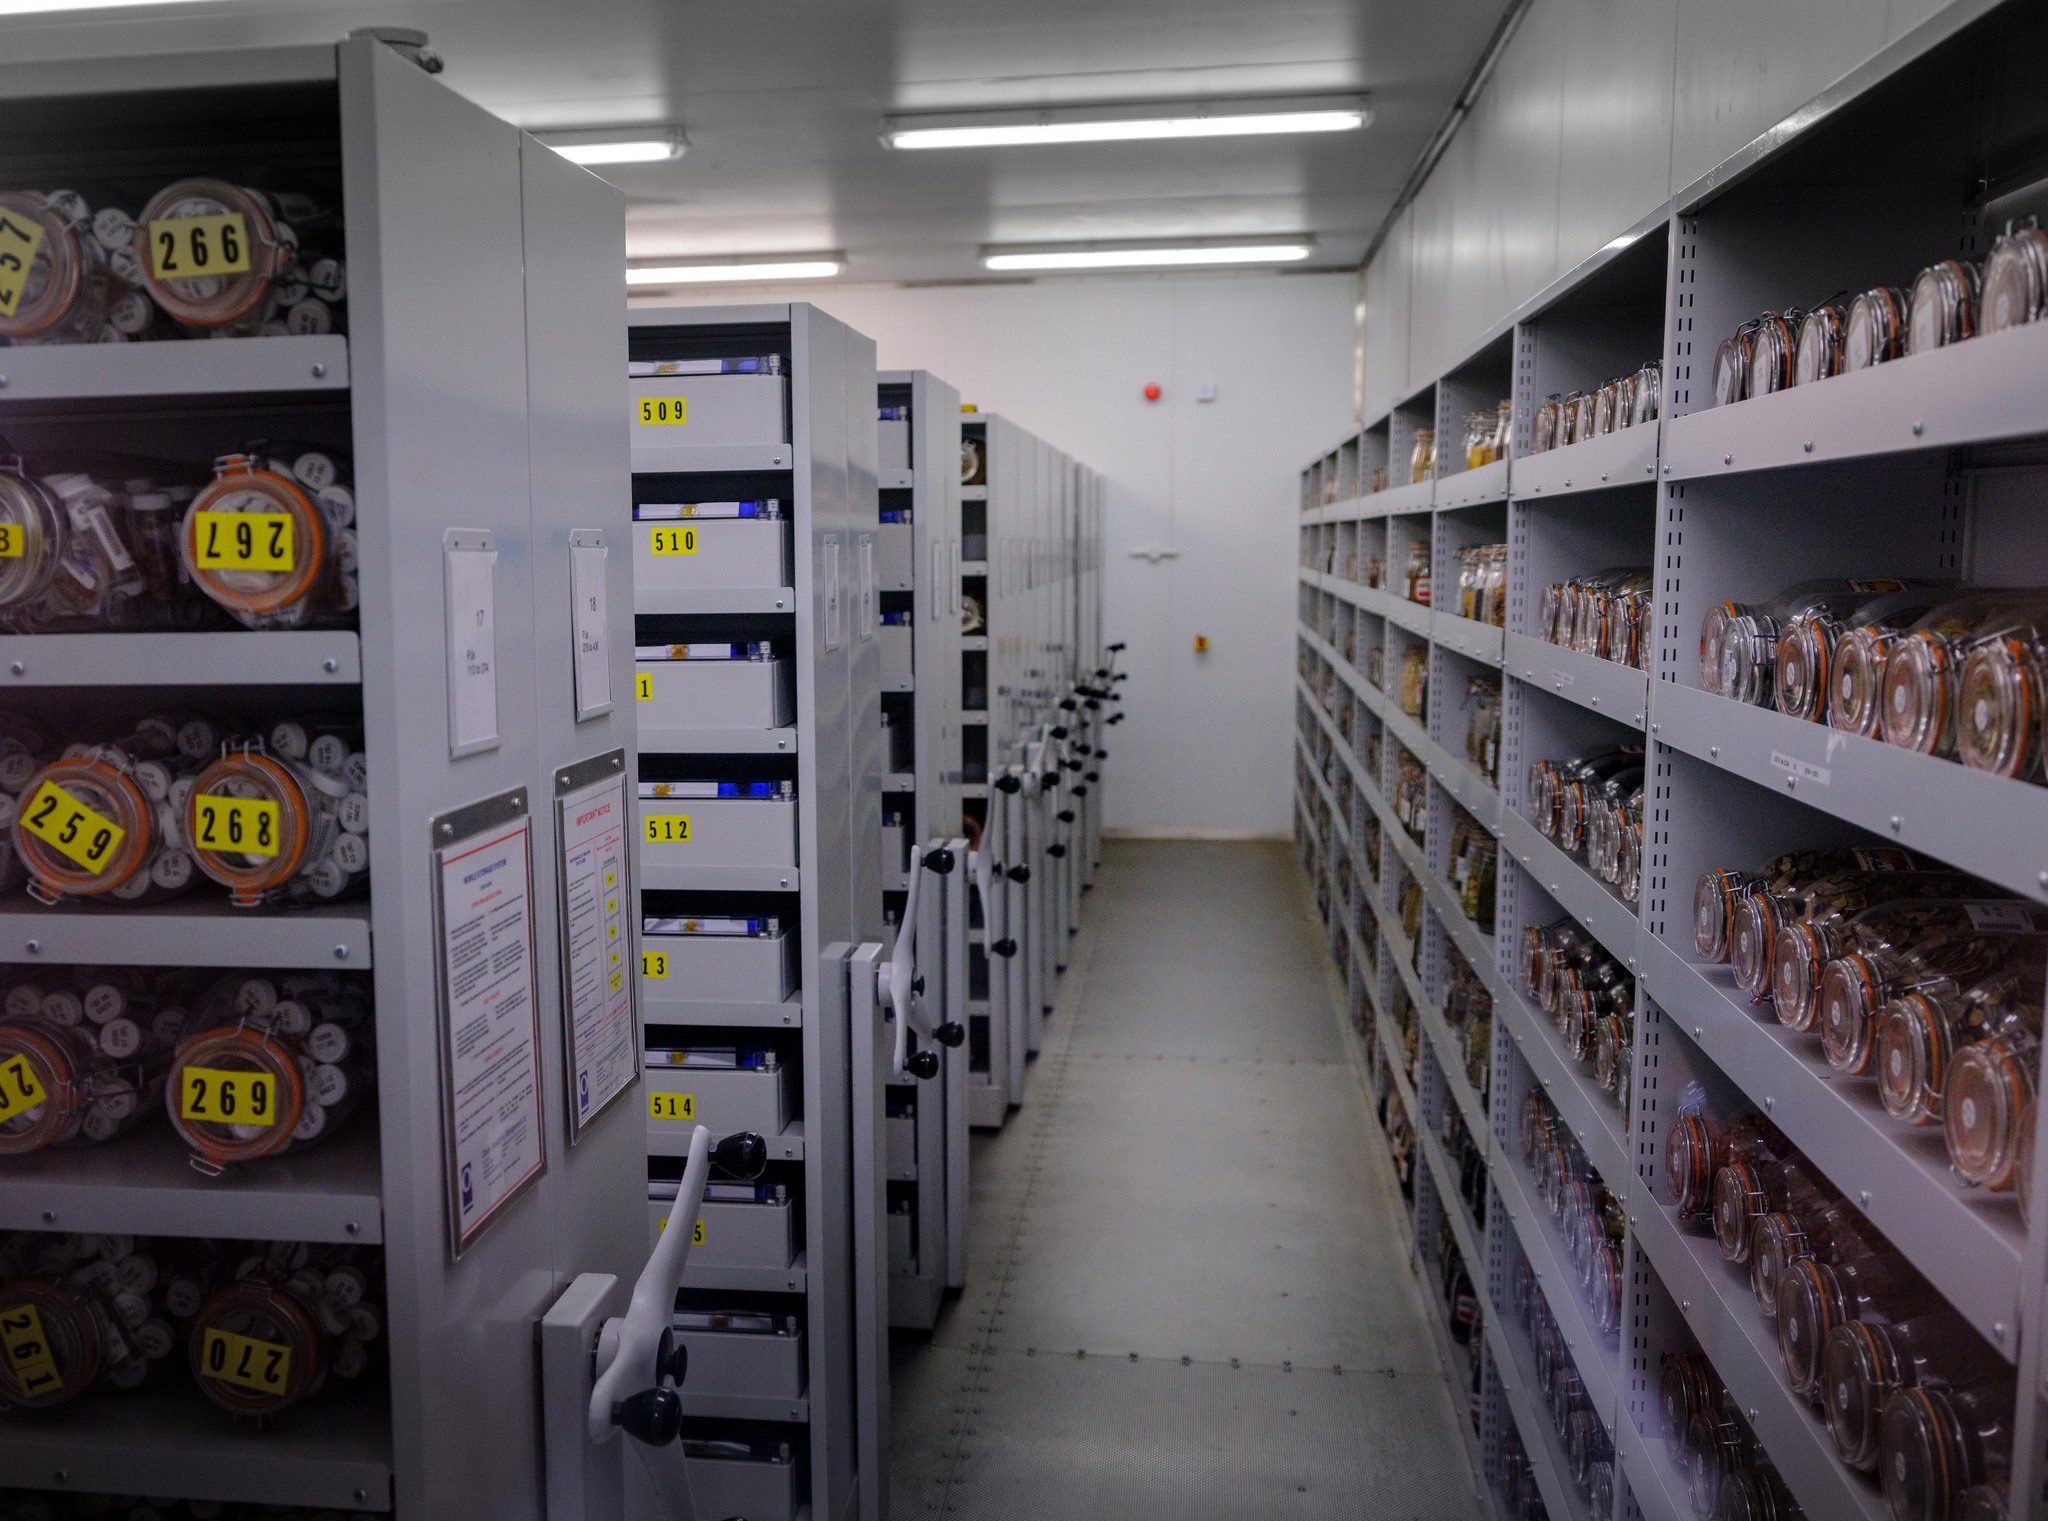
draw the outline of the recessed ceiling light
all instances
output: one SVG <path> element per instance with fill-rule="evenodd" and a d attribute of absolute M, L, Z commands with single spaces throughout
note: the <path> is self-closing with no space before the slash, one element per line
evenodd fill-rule
<path fill-rule="evenodd" d="M 22 15 L 55 13 L 178 3 L 190 3 L 190 0 L 0 0 L 0 17 Z"/>
<path fill-rule="evenodd" d="M 729 261 L 720 263 L 675 263 L 629 267 L 627 277 L 628 287 L 654 287 L 717 283 L 744 284 L 762 281 L 830 278 L 841 270 L 843 262 L 838 256 L 819 256 L 799 259 Z"/>
<path fill-rule="evenodd" d="M 534 134 L 544 143 L 575 163 L 590 166 L 659 162 L 678 158 L 686 151 L 687 142 L 680 129 L 660 126 L 630 128 L 544 131 Z"/>
<path fill-rule="evenodd" d="M 1274 264 L 1297 262 L 1307 258 L 1314 248 L 1313 240 L 1306 237 L 1282 240 L 1076 247 L 984 248 L 983 265 L 991 271 L 1060 271 Z"/>
<path fill-rule="evenodd" d="M 1369 96 L 1318 96 L 1208 102 L 1159 102 L 1079 107 L 918 114 L 884 119 L 881 139 L 890 147 L 912 150 L 1338 132 L 1361 129 L 1373 119 Z"/>

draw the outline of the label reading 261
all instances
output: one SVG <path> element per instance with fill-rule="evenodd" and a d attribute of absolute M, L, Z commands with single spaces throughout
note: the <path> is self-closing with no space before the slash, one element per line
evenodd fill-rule
<path fill-rule="evenodd" d="M 638 422 L 644 425 L 683 425 L 686 421 L 686 398 L 682 396 L 661 398 L 641 398 L 638 403 Z"/>
<path fill-rule="evenodd" d="M 203 569 L 270 571 L 292 571 L 295 567 L 293 524 L 288 514 L 215 511 L 202 511 L 196 514 L 196 564 Z"/>
<path fill-rule="evenodd" d="M 650 844 L 687 843 L 691 841 L 690 816 L 663 814 L 647 816 L 644 821 L 645 841 Z"/>
<path fill-rule="evenodd" d="M 22 827 L 80 867 L 97 874 L 109 861 L 125 837 L 125 829 L 80 802 L 56 784 L 46 780 L 30 800 L 19 821 Z"/>
<path fill-rule="evenodd" d="M 53 1393 L 62 1389 L 62 1377 L 50 1349 L 37 1307 L 27 1304 L 19 1304 L 0 1309 L 0 1347 L 4 1352 L 9 1369 L 22 1395 L 29 1396 Z"/>

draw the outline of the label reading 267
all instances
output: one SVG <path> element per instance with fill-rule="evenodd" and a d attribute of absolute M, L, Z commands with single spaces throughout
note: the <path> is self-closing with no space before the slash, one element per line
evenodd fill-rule
<path fill-rule="evenodd" d="M 198 568 L 279 572 L 295 570 L 293 522 L 288 514 L 216 511 L 208 510 L 195 514 L 195 557 Z"/>
<path fill-rule="evenodd" d="M 18 1054 L 0 1063 L 0 1124 L 45 1103 L 47 1097 L 33 1066 L 25 1056 Z"/>
<path fill-rule="evenodd" d="M 14 317 L 27 285 L 29 274 L 44 237 L 42 226 L 32 218 L 0 211 L 0 316 Z"/>

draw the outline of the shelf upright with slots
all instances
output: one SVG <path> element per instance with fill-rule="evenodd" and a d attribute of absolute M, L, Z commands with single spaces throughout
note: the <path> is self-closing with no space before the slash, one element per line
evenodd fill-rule
<path fill-rule="evenodd" d="M 887 752 L 885 781 L 882 859 L 884 899 L 891 923 L 902 924 L 914 844 L 921 852 L 916 950 L 923 1024 L 930 1029 L 966 1024 L 968 858 L 963 828 L 961 767 L 960 410 L 957 391 L 927 371 L 902 371 L 879 375 L 882 603 L 885 641 L 882 711 Z M 895 1077 L 887 1084 L 891 1326 L 930 1331 L 948 1289 L 964 1286 L 966 1265 L 968 1052 L 964 1043 L 938 1051 L 942 1070 L 929 1080 Z"/>
<path fill-rule="evenodd" d="M 202 1177 L 166 1125 L 147 1123 L 105 1148 L 55 1149 L 8 1161 L 9 1228 L 201 1239 L 296 1240 L 380 1248 L 388 1363 L 263 1427 L 232 1423 L 180 1368 L 143 1389 L 0 1422 L 0 1487 L 132 1492 L 140 1473 L 164 1497 L 412 1515 L 472 1513 L 540 1521 L 533 1465 L 503 1458 L 543 1448 L 532 1331 L 564 1283 L 587 1270 L 631 1278 L 647 1249 L 638 1222 L 636 1079 L 572 1131 L 556 794 L 561 775 L 612 776 L 631 768 L 635 742 L 622 695 L 629 677 L 620 320 L 623 202 L 618 193 L 438 83 L 400 48 L 363 34 L 333 45 L 0 68 L 0 110 L 15 177 L 150 192 L 182 175 L 289 171 L 344 212 L 348 333 L 0 349 L 0 430 L 27 461 L 60 449 L 148 457 L 194 483 L 253 438 L 294 439 L 352 460 L 359 613 L 344 625 L 289 631 L 8 635 L 2 702 L 62 731 L 103 722 L 102 710 L 178 706 L 262 725 L 316 717 L 363 733 L 369 892 L 314 909 L 233 907 L 211 882 L 140 912 L 43 907 L 17 894 L 0 906 L 0 962 L 362 973 L 374 989 L 375 1084 L 342 1133 L 316 1148 Z M 457 1196 L 433 887 L 443 822 L 482 814 L 529 824 L 533 1074 L 515 1095 L 531 1170 L 476 1227 Z M 450 532 L 493 545 L 494 720 L 451 759 L 451 657 L 460 658 L 443 571 Z M 482 1388 L 518 1391 L 487 1424 L 442 1418 Z M 572 613 L 572 564 L 598 606 Z"/>
<path fill-rule="evenodd" d="M 754 1051 L 780 1075 L 787 1123 L 760 1189 L 785 1195 L 795 1216 L 761 1202 L 707 1203 L 707 1243 L 729 1230 L 735 1248 L 693 1253 L 678 1310 L 772 1315 L 802 1335 L 801 1387 L 775 1386 L 776 1403 L 747 1390 L 687 1386 L 692 1411 L 793 1457 L 799 1484 L 780 1486 L 759 1513 L 801 1512 L 816 1521 L 870 1513 L 883 1481 L 886 1357 L 885 1133 L 880 1065 L 855 1059 L 887 1044 L 876 1030 L 849 1030 L 848 977 L 856 946 L 872 960 L 885 935 L 881 816 L 887 761 L 881 695 L 887 554 L 877 504 L 876 378 L 873 343 L 808 304 L 633 310 L 628 333 L 635 403 L 670 401 L 682 422 L 634 421 L 631 449 L 643 819 L 642 913 L 648 927 L 641 985 L 651 1074 L 688 1052 Z M 651 1182 L 677 1176 L 691 1120 L 719 1132 L 761 1126 L 708 1091 L 743 1074 L 724 1071 L 658 1081 L 687 1100 L 688 1113 L 649 1112 L 643 1173 Z M 708 919 L 739 935 L 690 935 L 669 921 Z M 664 1448 L 647 1468 L 662 1485 L 660 1465 L 689 1461 Z M 726 659 L 671 661 L 681 646 Z M 661 782 L 681 789 L 679 801 L 648 797 Z M 694 815 L 686 827 L 654 824 L 679 812 Z M 691 995 L 715 975 L 717 998 Z"/>

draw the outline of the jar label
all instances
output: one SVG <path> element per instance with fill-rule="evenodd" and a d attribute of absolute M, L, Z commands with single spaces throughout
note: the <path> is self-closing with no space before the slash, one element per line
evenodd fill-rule
<path fill-rule="evenodd" d="M 695 555 L 698 551 L 698 531 L 694 526 L 686 527 L 661 526 L 652 528 L 649 537 L 651 553 L 656 556 Z"/>
<path fill-rule="evenodd" d="M 196 566 L 201 569 L 286 572 L 296 569 L 292 518 L 285 513 L 205 511 L 195 514 Z"/>
<path fill-rule="evenodd" d="M 684 1093 L 661 1092 L 649 1092 L 649 1114 L 651 1119 L 675 1121 L 695 1121 L 694 1095 Z"/>
<path fill-rule="evenodd" d="M 80 867 L 96 874 L 104 867 L 124 839 L 126 831 L 111 820 L 83 804 L 54 782 L 45 781 L 23 811 L 20 826 Z"/>
<path fill-rule="evenodd" d="M 229 212 L 211 215 L 157 218 L 149 223 L 151 271 L 159 279 L 182 280 L 247 272 L 251 269 L 247 220 L 241 213 Z"/>
<path fill-rule="evenodd" d="M 642 952 L 642 977 L 651 980 L 666 980 L 668 976 L 668 958 L 666 952 Z"/>
<path fill-rule="evenodd" d="M 0 1350 L 4 1350 L 9 1369 L 23 1396 L 35 1396 L 62 1391 L 63 1381 L 45 1335 L 38 1309 L 34 1305 L 20 1304 L 0 1309 Z"/>
<path fill-rule="evenodd" d="M 689 843 L 691 839 L 690 816 L 662 814 L 648 816 L 643 820 L 645 841 L 652 844 Z"/>
<path fill-rule="evenodd" d="M 271 1125 L 276 1117 L 276 1077 L 270 1073 L 236 1071 L 192 1065 L 183 1068 L 180 1077 L 180 1113 L 183 1118 L 218 1123 Z"/>
<path fill-rule="evenodd" d="M 195 802 L 196 827 L 194 844 L 200 849 L 253 857 L 275 857 L 279 852 L 280 808 L 274 801 L 202 794 Z"/>
<path fill-rule="evenodd" d="M 643 425 L 682 425 L 686 423 L 686 398 L 680 395 L 671 397 L 655 398 L 641 398 L 637 404 L 637 421 Z"/>
<path fill-rule="evenodd" d="M 42 226 L 33 218 L 0 210 L 0 317 L 14 317 L 27 286 L 28 278 L 44 236 Z"/>
<path fill-rule="evenodd" d="M 292 1360 L 292 1349 L 286 1345 L 208 1327 L 204 1333 L 202 1343 L 202 1371 L 204 1376 L 217 1382 L 232 1384 L 262 1394 L 282 1394 L 286 1391 Z"/>
<path fill-rule="evenodd" d="M 33 1067 L 25 1056 L 17 1054 L 0 1063 L 0 1122 L 8 1121 L 43 1104 L 48 1099 Z"/>

